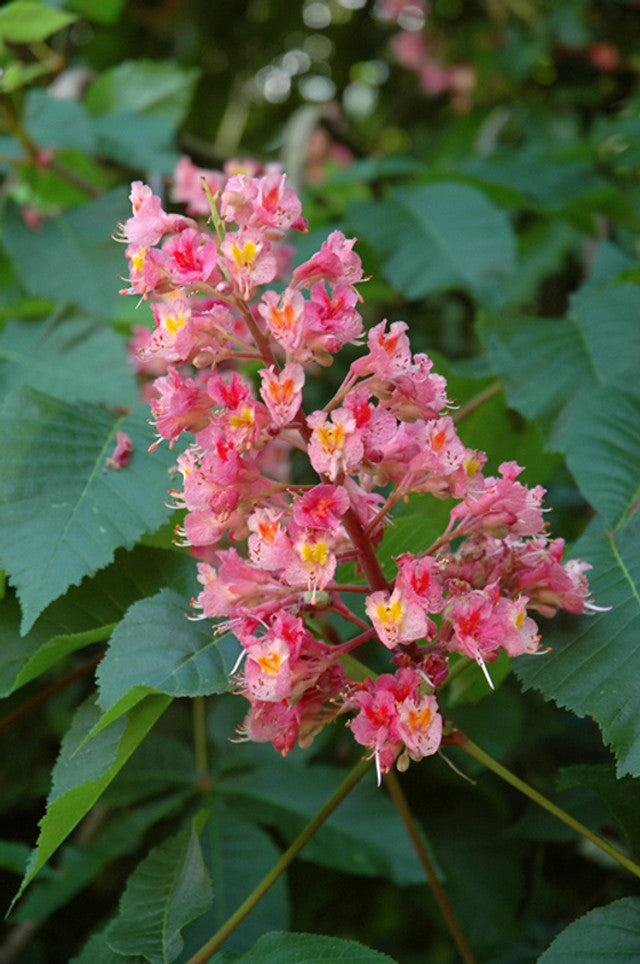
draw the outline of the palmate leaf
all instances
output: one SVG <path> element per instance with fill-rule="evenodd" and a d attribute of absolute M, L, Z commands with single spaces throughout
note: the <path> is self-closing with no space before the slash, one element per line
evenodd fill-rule
<path fill-rule="evenodd" d="M 105 715 L 100 722 L 100 728 L 128 710 L 151 692 L 162 693 L 172 697 L 193 697 L 225 692 L 229 689 L 228 674 L 237 658 L 238 645 L 231 633 L 215 637 L 209 625 L 190 622 L 186 617 L 184 599 L 175 593 L 164 590 L 152 598 L 141 600 L 132 606 L 112 636 L 107 652 L 98 669 L 99 704 Z"/>
<path fill-rule="evenodd" d="M 27 291 L 34 295 L 76 305 L 93 315 L 111 321 L 115 313 L 121 284 L 118 280 L 125 266 L 122 249 L 111 238 L 118 221 L 129 216 L 130 208 L 126 188 L 114 188 L 97 199 L 81 205 L 45 222 L 38 232 L 29 231 L 15 206 L 9 206 L 4 214 L 2 244 Z M 47 265 L 47 271 L 40 270 L 41 265 Z"/>
<path fill-rule="evenodd" d="M 621 524 L 640 496 L 640 384 L 624 382 L 613 389 L 608 385 L 595 387 L 579 407 L 572 410 L 563 434 L 567 463 L 584 496 L 602 515 L 607 525 L 613 529 Z"/>
<path fill-rule="evenodd" d="M 2 639 L 0 650 L 0 697 L 6 696 L 46 671 L 70 654 L 96 641 L 105 641 L 128 609 L 137 599 L 152 595 L 164 586 L 170 586 L 188 599 L 194 575 L 192 558 L 175 551 L 138 546 L 131 551 L 116 550 L 114 562 L 91 579 L 85 578 L 79 587 L 73 587 L 60 599 L 51 604 L 39 618 L 26 636 L 20 636 L 20 609 L 15 599 L 5 599 L 0 604 L 0 635 Z"/>
<path fill-rule="evenodd" d="M 69 962 L 69 964 L 126 964 L 144 964 L 144 959 L 138 956 L 128 956 L 125 958 L 111 949 L 106 942 L 105 930 L 98 933 L 94 933 L 85 944 L 80 953 Z"/>
<path fill-rule="evenodd" d="M 548 626 L 541 623 L 543 643 L 552 648 L 545 656 L 521 657 L 512 664 L 516 673 L 527 687 L 534 686 L 546 697 L 582 716 L 589 715 L 599 723 L 605 740 L 613 749 L 617 758 L 618 775 L 640 775 L 640 691 L 636 683 L 640 677 L 640 515 L 636 512 L 622 529 L 610 533 L 600 518 L 594 519 L 571 553 L 593 565 L 589 582 L 598 604 L 611 607 L 610 611 L 588 616 L 557 616 Z"/>
<path fill-rule="evenodd" d="M 169 697 L 162 695 L 149 696 L 126 716 L 122 717 L 92 740 L 87 743 L 85 739 L 99 717 L 99 710 L 89 701 L 80 707 L 68 732 L 63 740 L 59 756 L 52 774 L 52 786 L 47 801 L 47 810 L 40 823 L 40 833 L 15 901 L 19 898 L 30 882 L 94 804 L 143 739 L 171 701 Z"/>
<path fill-rule="evenodd" d="M 587 788 L 605 803 L 610 813 L 614 816 L 621 826 L 633 853 L 640 858 L 640 827 L 638 823 L 638 814 L 640 810 L 640 780 L 629 777 L 617 778 L 613 766 L 606 764 L 578 764 L 562 769 L 559 780 L 560 788 Z"/>
<path fill-rule="evenodd" d="M 207 910 L 213 899 L 210 879 L 205 866 L 196 830 L 192 821 L 192 825 L 153 849 L 137 868 L 129 879 L 121 901 L 118 915 L 106 931 L 106 943 L 118 953 L 127 957 L 139 956 L 151 964 L 168 964 L 178 956 L 183 946 L 181 929 Z"/>
<path fill-rule="evenodd" d="M 98 115 L 110 115 L 122 113 L 140 112 L 167 117 L 176 128 L 184 118 L 189 108 L 194 89 L 200 75 L 199 69 L 181 67 L 170 61 L 156 61 L 148 59 L 124 61 L 109 69 L 102 71 L 89 87 L 86 97 L 86 104 L 91 114 Z"/>
<path fill-rule="evenodd" d="M 26 324 L 17 322 L 8 323 L 0 335 L 0 381 L 3 396 L 23 384 L 69 402 L 83 401 L 126 408 L 136 404 L 138 393 L 134 377 L 126 362 L 123 341 L 114 331 L 87 318 L 66 318 Z"/>
<path fill-rule="evenodd" d="M 575 293 L 566 319 L 492 317 L 483 321 L 480 330 L 495 370 L 502 380 L 511 405 L 540 424 L 547 437 L 549 447 L 567 454 L 567 462 L 581 491 L 612 529 L 622 522 L 640 495 L 640 431 L 638 427 L 640 395 L 635 376 L 640 364 L 640 288 L 629 284 L 611 285 L 601 290 L 593 283 Z"/>
<path fill-rule="evenodd" d="M 123 416 L 88 404 L 70 405 L 24 387 L 8 396 L 0 412 L 3 446 L 0 458 L 0 539 L 2 563 L 18 593 L 23 611 L 22 633 L 28 631 L 44 608 L 72 585 L 111 562 L 116 547 L 132 547 L 143 533 L 154 531 L 169 519 L 169 511 L 163 503 L 168 486 L 168 467 L 175 460 L 167 449 L 148 454 L 149 429 L 142 414 Z M 113 452 L 116 430 L 128 432 L 135 448 L 130 463 L 119 471 L 105 468 L 106 459 Z"/>
<path fill-rule="evenodd" d="M 434 292 L 458 288 L 469 291 L 480 300 L 492 303 L 498 299 L 502 284 L 515 270 L 515 238 L 506 214 L 492 204 L 481 191 L 464 184 L 444 181 L 392 191 L 386 200 L 354 204 L 349 211 L 349 220 L 359 235 L 366 238 L 382 258 L 384 277 L 408 298 L 417 299 Z"/>
<path fill-rule="evenodd" d="M 35 0 L 16 0 L 0 11 L 0 39 L 12 43 L 33 43 L 44 40 L 56 32 L 74 22 L 78 18 L 73 14 L 59 10 L 55 10 Z"/>
<path fill-rule="evenodd" d="M 218 930 L 276 864 L 282 853 L 268 833 L 223 804 L 215 793 L 210 795 L 205 804 L 211 815 L 201 836 L 203 856 L 211 877 L 215 898 L 210 910 L 187 928 L 184 935 L 185 944 L 184 957 L 189 958 Z M 247 951 L 262 934 L 275 927 L 286 931 L 289 925 L 289 903 L 285 877 L 281 876 L 267 892 L 249 915 L 225 942 L 225 948 L 234 951 Z"/>
<path fill-rule="evenodd" d="M 605 907 L 592 910 L 565 929 L 538 960 L 538 964 L 604 964 L 636 964 L 640 957 L 640 898 L 624 898 Z"/>
<path fill-rule="evenodd" d="M 119 858 L 137 851 L 150 827 L 166 818 L 183 812 L 188 800 L 188 792 L 183 791 L 154 801 L 134 810 L 110 818 L 105 829 L 100 831 L 97 838 L 84 847 L 76 847 L 70 843 L 62 847 L 55 869 L 47 880 L 43 880 L 44 873 L 34 882 L 13 916 L 15 920 L 44 921 L 92 883 L 103 870 Z"/>
<path fill-rule="evenodd" d="M 225 952 L 215 955 L 212 959 L 213 964 L 285 964 L 353 964 L 394 964 L 393 959 L 387 955 L 353 941 L 318 935 L 289 933 L 270 933 L 264 935 L 249 952 L 241 955 L 229 954 Z"/>
<path fill-rule="evenodd" d="M 304 858 L 320 865 L 343 870 L 347 873 L 387 877 L 402 885 L 424 882 L 424 873 L 392 804 L 376 787 L 374 775 L 360 782 L 305 847 Z M 326 766 L 296 766 L 291 758 L 285 761 L 272 757 L 264 765 L 239 775 L 233 772 L 218 778 L 217 788 L 231 807 L 251 819 L 276 828 L 290 843 L 329 798 L 344 777 L 344 770 Z M 233 758 L 236 767 L 242 764 L 242 747 L 235 747 Z"/>

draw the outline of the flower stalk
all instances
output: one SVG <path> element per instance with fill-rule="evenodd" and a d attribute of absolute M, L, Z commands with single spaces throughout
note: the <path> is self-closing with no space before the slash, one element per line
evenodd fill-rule
<path fill-rule="evenodd" d="M 237 928 L 294 860 L 323 824 L 357 784 L 362 777 L 370 768 L 370 761 L 364 760 L 357 763 L 341 784 L 283 854 L 271 870 L 254 890 L 224 924 L 186 964 L 206 964 L 232 933 Z"/>
<path fill-rule="evenodd" d="M 451 737 L 450 742 L 481 763 L 510 785 L 585 838 L 635 876 L 640 878 L 640 865 L 573 817 L 534 788 L 511 772 L 462 733 L 458 731 Z"/>

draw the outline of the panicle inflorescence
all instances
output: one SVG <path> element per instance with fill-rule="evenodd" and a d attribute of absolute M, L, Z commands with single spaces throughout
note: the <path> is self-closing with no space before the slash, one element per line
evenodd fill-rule
<path fill-rule="evenodd" d="M 406 323 L 383 321 L 364 333 L 356 285 L 365 279 L 353 240 L 334 230 L 311 258 L 291 271 L 291 249 L 283 242 L 288 230 L 306 231 L 300 200 L 279 170 L 247 162 L 230 164 L 223 172 L 201 170 L 184 157 L 175 172 L 172 200 L 186 204 L 187 216 L 165 213 L 160 199 L 139 181 L 131 187 L 132 217 L 118 227 L 130 265 L 127 291 L 151 301 L 155 330 L 136 329 L 133 345 L 136 369 L 155 378 L 148 395 L 158 438 L 172 444 L 186 431 L 193 438 L 176 462 L 182 485 L 171 492 L 175 506 L 187 510 L 177 535 L 198 557 L 199 594 L 192 604 L 200 616 L 235 634 L 243 653 L 232 674 L 232 687 L 251 703 L 240 735 L 253 741 L 270 741 L 284 755 L 297 743 L 307 747 L 324 724 L 348 712 L 352 736 L 374 756 L 379 774 L 437 752 L 443 733 L 436 692 L 447 680 L 451 653 L 474 660 L 492 683 L 487 666 L 503 651 L 511 656 L 542 651 L 533 611 L 549 617 L 560 608 L 579 614 L 588 603 L 587 564 L 562 561 L 564 544 L 544 531 L 541 487 L 529 488 L 517 479 L 522 470 L 514 461 L 501 464 L 498 477 L 484 476 L 485 454 L 466 447 L 458 436 L 444 378 L 433 372 L 429 357 L 412 353 Z M 388 580 L 375 553 L 394 505 L 404 497 L 425 494 L 455 501 L 445 530 L 431 547 L 397 557 L 395 578 Z M 363 347 L 338 390 L 321 410 L 304 412 L 304 382 L 347 344 Z M 360 681 L 349 678 L 342 657 L 375 640 L 391 653 L 389 672 Z M 287 477 L 287 451 L 303 450 L 317 476 L 316 484 L 296 485 Z M 339 642 L 331 625 L 322 639 L 322 620 L 334 614 L 354 627 L 352 638 Z M 344 564 L 355 563 L 358 583 L 344 581 Z M 364 594 L 366 619 L 348 604 Z M 241 372 L 249 363 L 257 383 Z"/>

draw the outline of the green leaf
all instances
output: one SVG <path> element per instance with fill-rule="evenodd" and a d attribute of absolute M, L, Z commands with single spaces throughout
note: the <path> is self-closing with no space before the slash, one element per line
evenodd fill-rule
<path fill-rule="evenodd" d="M 0 382 L 4 395 L 23 383 L 68 402 L 84 401 L 124 408 L 136 405 L 138 391 L 132 370 L 127 361 L 123 340 L 111 329 L 86 318 L 73 317 L 26 324 L 18 322 L 9 323 L 0 334 Z"/>
<path fill-rule="evenodd" d="M 91 201 L 44 222 L 38 232 L 30 231 L 14 206 L 7 207 L 4 217 L 3 245 L 28 293 L 78 305 L 93 315 L 110 320 L 114 315 L 121 285 L 117 277 L 127 271 L 122 247 L 114 242 L 111 237 L 119 220 L 127 217 L 130 209 L 126 188 L 118 187 Z M 47 271 L 40 270 L 41 265 L 47 265 Z"/>
<path fill-rule="evenodd" d="M 25 44 L 34 43 L 45 39 L 59 30 L 76 21 L 77 17 L 67 12 L 52 9 L 34 0 L 17 0 L 0 11 L 0 39 L 10 43 Z"/>
<path fill-rule="evenodd" d="M 14 874 L 22 875 L 26 864 L 31 852 L 30 848 L 25 844 L 16 841 L 0 840 L 0 868 Z"/>
<path fill-rule="evenodd" d="M 26 129 L 34 140 L 43 147 L 54 148 L 71 148 L 95 154 L 96 140 L 92 125 L 92 120 L 89 116 L 83 103 L 77 100 L 57 98 L 40 89 L 31 89 L 26 95 L 24 123 Z"/>
<path fill-rule="evenodd" d="M 119 772 L 104 794 L 103 803 L 108 806 L 124 806 L 166 793 L 176 794 L 176 791 L 193 790 L 197 785 L 197 775 L 193 751 L 183 742 L 172 738 L 165 733 L 157 734 L 152 732 L 135 752 Z"/>
<path fill-rule="evenodd" d="M 393 523 L 386 531 L 377 552 L 378 557 L 388 578 L 391 578 L 390 572 L 395 574 L 395 563 L 391 560 L 406 552 L 418 553 L 426 550 L 443 532 L 448 524 L 452 505 L 452 500 L 439 500 L 427 494 L 423 496 L 414 496 L 406 510 L 393 517 Z"/>
<path fill-rule="evenodd" d="M 206 911 L 213 900 L 213 893 L 193 821 L 191 826 L 152 850 L 140 864 L 129 880 L 121 901 L 118 915 L 106 932 L 107 943 L 118 953 L 127 956 L 139 955 L 152 964 L 167 964 L 179 955 L 183 946 L 181 931 L 183 927 Z"/>
<path fill-rule="evenodd" d="M 121 549 L 116 552 L 114 562 L 90 580 L 86 578 L 79 587 L 72 588 L 65 596 L 48 607 L 25 637 L 20 635 L 20 610 L 16 600 L 6 599 L 0 605 L 0 633 L 2 640 L 0 651 L 0 697 L 5 696 L 34 679 L 75 651 L 96 641 L 106 641 L 131 604 L 141 597 L 153 595 L 159 588 L 170 585 L 188 598 L 194 574 L 192 558 L 174 551 L 138 547 L 128 553 Z"/>
<path fill-rule="evenodd" d="M 9 395 L 0 411 L 0 423 L 4 443 L 0 461 L 0 539 L 2 543 L 3 564 L 17 590 L 24 612 L 22 631 L 27 633 L 42 610 L 69 587 L 111 562 L 116 547 L 132 547 L 142 533 L 155 530 L 167 520 L 169 510 L 162 504 L 167 491 L 167 467 L 174 461 L 168 450 L 148 454 L 149 429 L 141 414 L 125 417 L 88 404 L 70 405 L 25 387 Z M 130 463 L 119 471 L 104 467 L 113 450 L 117 429 L 130 434 L 134 448 Z"/>
<path fill-rule="evenodd" d="M 68 732 L 63 740 L 59 756 L 52 774 L 52 786 L 47 802 L 47 810 L 40 823 L 40 833 L 18 893 L 14 899 L 15 903 L 38 872 L 99 798 L 105 789 L 171 702 L 169 697 L 156 694 L 143 701 L 128 714 L 101 732 L 97 738 L 84 745 L 87 733 L 91 730 L 99 715 L 97 708 L 89 701 L 80 707 Z"/>
<path fill-rule="evenodd" d="M 168 118 L 175 128 L 181 123 L 189 108 L 195 87 L 201 72 L 194 68 L 183 68 L 170 61 L 128 60 L 101 73 L 88 89 L 85 102 L 90 113 L 97 115 L 144 113 L 157 114 Z"/>
<path fill-rule="evenodd" d="M 579 786 L 588 788 L 605 802 L 610 811 L 622 827 L 631 848 L 636 856 L 640 856 L 640 828 L 637 817 L 640 810 L 640 781 L 631 777 L 617 778 L 613 767 L 605 764 L 595 765 L 584 764 L 562 768 L 559 784 L 561 788 Z"/>
<path fill-rule="evenodd" d="M 509 404 L 528 418 L 534 419 L 549 436 L 568 402 L 580 395 L 585 388 L 591 389 L 600 381 L 595 364 L 578 324 L 573 319 L 537 318 L 520 315 L 485 315 L 480 320 L 478 328 L 495 372 L 502 381 Z"/>
<path fill-rule="evenodd" d="M 174 147 L 175 128 L 170 118 L 162 114 L 132 113 L 111 114 L 93 118 L 93 130 L 97 138 L 98 150 L 101 155 L 108 157 L 129 168 L 137 168 L 144 171 L 151 170 L 155 173 L 171 175 L 180 156 Z"/>
<path fill-rule="evenodd" d="M 582 716 L 589 715 L 601 725 L 604 740 L 612 746 L 617 758 L 619 775 L 640 775 L 640 693 L 637 686 L 640 669 L 640 515 L 636 513 L 624 527 L 612 533 L 607 531 L 600 517 L 593 520 L 571 554 L 590 563 L 593 568 L 589 575 L 590 586 L 599 605 L 611 607 L 611 611 L 578 617 L 559 615 L 547 626 L 541 625 L 543 643 L 552 648 L 545 656 L 520 657 L 512 666 L 526 687 L 534 686 L 546 697 Z"/>
<path fill-rule="evenodd" d="M 152 598 L 141 600 L 131 607 L 113 635 L 105 657 L 101 662 L 97 675 L 99 690 L 98 702 L 105 714 L 101 726 L 127 710 L 150 692 L 159 692 L 175 697 L 191 697 L 226 692 L 230 687 L 228 675 L 238 655 L 238 644 L 230 632 L 221 637 L 214 636 L 211 627 L 189 621 L 186 617 L 184 599 L 175 593 L 164 590 Z"/>
<path fill-rule="evenodd" d="M 107 25 L 116 23 L 119 19 L 125 4 L 127 0 L 67 0 L 66 6 L 70 9 L 77 11 L 82 17 L 95 23 Z"/>
<path fill-rule="evenodd" d="M 321 865 L 344 870 L 348 873 L 388 877 L 401 885 L 424 882 L 424 873 L 393 806 L 377 787 L 373 778 L 364 778 L 305 847 L 304 858 Z M 243 775 L 230 774 L 219 780 L 217 787 L 233 807 L 256 821 L 276 827 L 288 842 L 292 841 L 332 794 L 345 774 L 342 770 L 324 766 L 297 766 L 290 760 L 284 762 L 273 756 L 265 765 Z M 241 759 L 239 752 L 234 752 L 236 767 Z"/>
<path fill-rule="evenodd" d="M 146 832 L 156 823 L 184 810 L 189 796 L 184 792 L 161 799 L 109 820 L 106 826 L 89 845 L 81 848 L 68 844 L 62 848 L 59 859 L 48 879 L 35 881 L 13 917 L 16 920 L 30 920 L 43 921 L 92 883 L 102 871 L 116 860 L 134 852 L 141 846 Z"/>
<path fill-rule="evenodd" d="M 531 318 L 520 316 L 484 316 L 479 329 L 495 371 L 503 381 L 509 403 L 528 417 L 538 420 L 546 431 L 552 445 L 563 446 L 567 440 L 564 428 L 569 412 L 579 409 L 591 392 L 599 385 L 609 385 L 614 393 L 626 374 L 635 371 L 640 361 L 640 288 L 626 283 L 595 290 L 589 285 L 572 298 L 570 310 L 567 319 Z"/>
<path fill-rule="evenodd" d="M 387 955 L 353 941 L 311 934 L 298 934 L 270 933 L 264 935 L 249 952 L 240 956 L 229 956 L 225 953 L 216 955 L 211 959 L 216 964 L 225 964 L 232 961 L 236 964 L 311 964 L 388 964 L 394 964 L 393 959 Z"/>
<path fill-rule="evenodd" d="M 564 447 L 567 457 L 567 463 L 583 495 L 602 516 L 609 527 L 615 528 L 621 524 L 640 498 L 640 384 L 623 382 L 612 389 L 609 385 L 596 387 L 571 413 L 563 430 Z"/>
<path fill-rule="evenodd" d="M 213 794 L 206 806 L 211 808 L 211 816 L 202 834 L 203 855 L 212 880 L 215 896 L 213 907 L 199 919 L 189 926 L 185 933 L 185 958 L 192 956 L 228 919 L 276 864 L 281 854 L 268 833 L 219 802 L 217 795 Z M 249 915 L 225 942 L 225 948 L 231 951 L 245 951 L 272 926 L 287 930 L 289 922 L 289 912 L 286 879 L 282 875 L 268 891 Z"/>
<path fill-rule="evenodd" d="M 567 927 L 538 960 L 538 964 L 590 964 L 604 964 L 609 961 L 618 964 L 636 964 L 640 957 L 640 898 L 625 898 L 607 906 L 593 910 Z"/>
<path fill-rule="evenodd" d="M 8 93 L 30 84 L 39 77 L 43 76 L 49 72 L 48 67 L 44 64 L 40 63 L 24 64 L 18 61 L 12 61 L 4 70 L 0 78 L 0 92 L 4 93 Z"/>
<path fill-rule="evenodd" d="M 612 528 L 620 525 L 640 495 L 640 433 L 638 426 L 640 391 L 636 386 L 635 372 L 640 364 L 640 288 L 626 283 L 599 289 L 592 283 L 582 289 L 572 298 L 569 317 L 565 319 L 492 318 L 483 320 L 481 332 L 496 371 L 502 379 L 509 402 L 526 416 L 537 420 L 547 435 L 550 448 L 567 453 L 567 462 L 582 493 Z"/>
<path fill-rule="evenodd" d="M 123 959 L 122 955 L 116 953 L 106 944 L 105 929 L 98 933 L 92 935 L 85 944 L 80 954 L 72 959 L 68 964 L 123 964 Z M 144 959 L 138 956 L 127 956 L 126 960 L 126 964 L 144 964 Z"/>
<path fill-rule="evenodd" d="M 391 193 L 387 200 L 355 204 L 350 208 L 349 217 L 360 234 L 370 243 L 383 259 L 383 272 L 387 280 L 408 298 L 417 299 L 434 292 L 458 288 L 469 291 L 481 301 L 499 301 L 501 287 L 515 269 L 515 238 L 507 216 L 497 208 L 479 191 L 467 185 L 443 181 L 424 185 L 411 190 L 399 189 Z"/>

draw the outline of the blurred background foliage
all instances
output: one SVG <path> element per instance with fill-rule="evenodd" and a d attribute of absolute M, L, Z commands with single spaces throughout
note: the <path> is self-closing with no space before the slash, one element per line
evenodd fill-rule
<path fill-rule="evenodd" d="M 125 338 L 147 309 L 117 295 L 125 258 L 109 236 L 127 212 L 128 183 L 139 177 L 166 196 L 169 175 L 183 152 L 201 166 L 218 168 L 231 158 L 257 157 L 264 163 L 281 162 L 302 194 L 312 231 L 298 243 L 298 260 L 308 256 L 334 226 L 356 235 L 367 275 L 363 311 L 368 326 L 385 317 L 409 321 L 414 350 L 429 351 L 465 414 L 461 433 L 466 444 L 488 450 L 491 470 L 510 457 L 527 466 L 526 481 L 547 486 L 554 534 L 596 549 L 593 518 L 627 539 L 632 583 L 639 570 L 633 517 L 640 475 L 640 441 L 637 428 L 640 309 L 637 236 L 640 225 L 640 3 L 629 0 L 375 0 L 50 0 L 16 0 L 0 9 L 0 161 L 2 216 L 0 259 L 0 366 L 2 395 L 35 389 L 67 404 L 99 403 L 111 410 L 135 405 L 137 386 L 127 368 Z M 478 961 L 511 964 L 535 961 L 562 927 L 592 908 L 639 892 L 638 882 L 585 846 L 581 839 L 453 750 L 446 753 L 475 783 L 440 762 L 410 768 L 405 787 Z M 177 700 L 109 790 L 6 924 L 0 960 L 22 963 L 122 960 L 122 955 L 95 957 L 84 942 L 114 916 L 125 882 L 140 858 L 204 803 L 192 779 L 190 710 Z M 494 695 L 463 674 L 447 695 L 449 716 L 487 750 L 587 824 L 640 857 L 637 825 L 640 721 L 635 705 L 624 729 L 615 729 L 619 694 L 583 699 L 569 693 L 553 659 L 578 634 L 567 619 L 552 631 L 548 679 L 527 666 L 519 674 L 558 705 L 508 675 Z M 43 810 L 58 746 L 78 705 L 91 691 L 89 675 L 104 643 L 66 643 L 33 674 L 21 654 L 80 630 L 68 614 L 91 611 L 82 590 L 44 587 L 29 595 L 32 629 L 21 639 L 13 588 L 6 587 L 0 672 L 4 702 L 0 781 L 0 882 L 4 907 L 11 903 Z M 271 928 L 335 935 L 368 943 L 403 964 L 452 964 L 457 958 L 429 891 L 413 872 L 387 868 L 402 828 L 394 827 L 381 857 L 369 798 L 360 831 L 323 858 L 322 842 L 295 866 L 273 906 Z M 288 813 L 260 782 L 275 762 L 272 748 L 227 748 L 236 704 L 221 696 L 210 710 L 209 728 L 221 797 L 247 820 L 249 840 L 265 861 L 288 841 Z M 165 552 L 156 585 L 111 591 L 112 569 L 96 564 L 119 612 L 104 621 L 118 621 L 130 603 L 169 582 L 186 596 L 191 585 L 173 547 L 166 512 L 163 527 L 138 550 L 138 571 Z M 294 801 L 313 766 L 339 767 L 357 758 L 357 749 L 335 729 L 277 773 Z M 606 663 L 635 686 L 639 659 L 636 610 L 613 636 Z M 411 505 L 386 549 L 389 559 L 435 526 Z M 325 375 L 313 404 L 322 404 L 350 362 L 349 353 Z M 5 446 L 18 445 L 20 405 L 4 409 Z M 183 961 L 216 928 L 187 929 Z M 605 413 L 627 413 L 621 439 L 598 421 Z M 135 777 L 143 763 L 166 775 L 150 789 Z M 124 572 L 131 562 L 138 533 L 116 559 Z M 257 775 L 248 790 L 233 779 L 235 771 Z M 16 544 L 16 534 L 5 514 L 2 536 Z M 2 561 L 12 577 L 12 551 L 5 540 Z M 156 486 L 164 485 L 166 464 L 158 462 Z M 606 584 L 604 603 L 617 604 L 614 589 Z"/>

